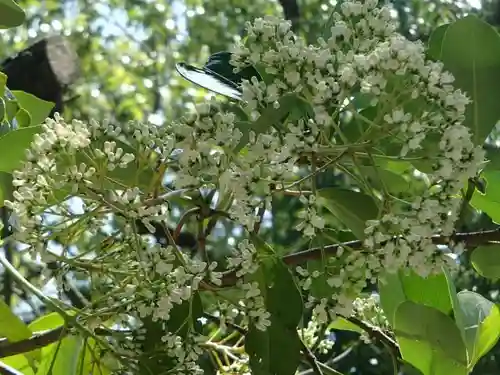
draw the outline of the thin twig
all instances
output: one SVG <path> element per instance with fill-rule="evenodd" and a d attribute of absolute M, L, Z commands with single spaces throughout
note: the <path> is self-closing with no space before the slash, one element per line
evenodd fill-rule
<path fill-rule="evenodd" d="M 352 316 L 350 317 L 346 317 L 345 319 L 354 324 L 365 331 L 370 337 L 384 344 L 390 351 L 392 356 L 396 358 L 401 358 L 401 356 L 397 342 L 390 337 L 377 327 L 373 326 L 370 324 L 361 320 L 361 319 Z"/>
<path fill-rule="evenodd" d="M 302 352 L 304 357 L 306 361 L 310 366 L 313 371 L 314 374 L 319 375 L 323 375 L 323 373 L 315 356 L 309 348 L 299 336 L 299 338 L 302 348 Z"/>

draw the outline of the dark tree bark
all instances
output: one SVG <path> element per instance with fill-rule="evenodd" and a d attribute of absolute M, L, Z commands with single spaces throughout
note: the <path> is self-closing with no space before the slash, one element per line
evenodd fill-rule
<path fill-rule="evenodd" d="M 63 95 L 65 88 L 75 80 L 79 73 L 77 57 L 76 53 L 69 45 L 64 38 L 57 36 L 52 36 L 41 40 L 30 46 L 16 55 L 8 58 L 0 64 L 0 70 L 8 76 L 7 87 L 12 90 L 20 90 L 31 94 L 41 99 L 55 103 L 55 107 L 49 116 L 53 116 L 54 112 L 63 112 Z"/>

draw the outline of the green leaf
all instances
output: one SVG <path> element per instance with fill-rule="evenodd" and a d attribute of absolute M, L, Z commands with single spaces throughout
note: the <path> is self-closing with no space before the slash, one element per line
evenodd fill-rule
<path fill-rule="evenodd" d="M 25 20 L 26 16 L 23 10 L 15 1 L 11 0 L 0 0 L 0 29 L 13 28 L 21 25 Z"/>
<path fill-rule="evenodd" d="M 11 375 L 24 375 L 24 374 L 18 371 L 14 368 L 13 368 L 2 361 L 0 361 L 0 373 Z"/>
<path fill-rule="evenodd" d="M 29 148 L 35 134 L 40 133 L 42 130 L 41 126 L 32 126 L 11 131 L 0 137 L 0 149 L 2 153 L 0 161 L 0 171 L 7 172 L 11 172 L 21 166 L 21 164 L 25 157 L 25 150 Z"/>
<path fill-rule="evenodd" d="M 260 330 L 251 322 L 245 341 L 245 348 L 250 357 L 249 363 L 253 374 L 294 375 L 300 363 L 301 342 L 297 331 L 297 327 L 302 317 L 303 305 L 301 294 L 288 268 L 282 261 L 268 258 L 252 276 L 254 281 L 259 283 L 261 294 L 265 301 L 266 309 L 270 314 L 271 324 L 265 332 Z"/>
<path fill-rule="evenodd" d="M 7 198 L 7 200 L 12 200 L 12 194 L 13 190 L 12 181 L 12 175 L 9 173 L 4 172 L 0 172 L 0 207 L 4 207 L 4 202 Z"/>
<path fill-rule="evenodd" d="M 394 316 L 400 304 L 406 301 L 410 301 L 434 308 L 439 311 L 447 315 L 452 311 L 452 300 L 450 296 L 449 282 L 444 273 L 433 275 L 423 278 L 412 271 L 405 272 L 400 270 L 398 273 L 387 273 L 384 277 L 385 282 L 379 282 L 379 289 L 381 304 L 384 311 L 390 324 L 394 327 Z"/>
<path fill-rule="evenodd" d="M 15 116 L 15 118 L 17 121 L 18 126 L 21 128 L 26 127 L 32 124 L 33 123 L 29 112 L 23 108 L 19 108 Z"/>
<path fill-rule="evenodd" d="M 366 176 L 376 189 L 381 190 L 385 187 L 388 191 L 394 194 L 408 192 L 410 188 L 410 182 L 405 179 L 401 174 L 398 174 L 387 169 L 374 166 L 362 166 L 358 169 Z"/>
<path fill-rule="evenodd" d="M 64 325 L 65 321 L 61 315 L 57 313 L 51 313 L 44 315 L 31 322 L 28 326 L 32 332 L 53 329 Z"/>
<path fill-rule="evenodd" d="M 465 341 L 469 357 L 469 361 L 470 367 L 473 367 L 481 357 L 489 351 L 496 343 L 500 335 L 500 311 L 494 303 L 476 293 L 468 291 L 461 291 L 457 295 L 464 318 Z"/>
<path fill-rule="evenodd" d="M 430 50 L 444 63 L 445 69 L 451 72 L 455 78 L 454 87 L 461 89 L 466 92 L 473 102 L 467 107 L 465 123 L 472 131 L 474 144 L 482 145 L 500 118 L 500 106 L 498 106 L 497 99 L 500 95 L 500 87 L 496 84 L 500 79 L 500 37 L 495 29 L 475 16 L 469 15 L 452 23 L 444 30 L 440 30 L 430 41 Z"/>
<path fill-rule="evenodd" d="M 24 375 L 35 375 L 35 373 L 31 367 L 27 358 L 24 354 L 18 354 L 16 355 L 2 358 L 1 361 L 2 362 L 6 365 L 11 367 L 19 371 Z"/>
<path fill-rule="evenodd" d="M 411 301 L 404 301 L 396 310 L 394 324 L 397 339 L 403 359 L 418 369 L 425 375 L 468 375 L 467 364 L 467 352 L 459 330 L 451 318 L 440 311 L 427 306 L 417 304 Z"/>
<path fill-rule="evenodd" d="M 434 60 L 441 60 L 443 40 L 446 32 L 450 24 L 445 24 L 436 28 L 432 33 L 429 39 L 427 53 L 428 57 Z"/>
<path fill-rule="evenodd" d="M 486 213 L 495 223 L 500 223 L 500 171 L 492 170 L 487 170 L 482 173 L 482 176 L 487 182 L 485 194 L 483 194 L 476 189 L 471 199 L 470 204 L 476 209 Z"/>
<path fill-rule="evenodd" d="M 350 322 L 344 318 L 337 318 L 337 319 L 328 325 L 327 330 L 333 330 L 331 329 L 349 331 L 360 333 L 362 333 L 365 331 L 355 324 Z"/>
<path fill-rule="evenodd" d="M 0 97 L 4 97 L 6 88 L 7 80 L 7 75 L 1 72 L 0 73 Z"/>
<path fill-rule="evenodd" d="M 361 240 L 365 237 L 364 231 L 365 229 L 365 224 L 367 220 L 376 219 L 378 215 L 378 208 L 373 198 L 363 193 L 353 191 L 339 188 L 329 188 L 319 190 L 318 195 L 324 199 L 324 206 L 341 222 L 354 233 L 357 238 Z"/>
<path fill-rule="evenodd" d="M 17 100 L 21 108 L 25 109 L 31 117 L 31 121 L 30 125 L 39 125 L 44 122 L 56 104 L 43 100 L 31 94 L 21 91 L 13 90 L 11 91 Z"/>
<path fill-rule="evenodd" d="M 66 336 L 52 348 L 48 355 L 44 356 L 36 374 L 39 375 L 45 375 L 49 374 L 54 375 L 68 375 L 77 374 L 76 372 L 78 365 L 78 361 L 83 344 L 82 338 L 77 336 Z"/>
<path fill-rule="evenodd" d="M 500 245 L 486 245 L 484 246 L 480 246 L 473 250 L 471 257 L 471 262 L 474 268 L 480 275 L 489 279 L 496 281 L 500 278 Z"/>
<path fill-rule="evenodd" d="M 111 370 L 106 365 L 105 361 L 100 360 L 100 356 L 104 354 L 100 346 L 94 339 L 90 337 L 84 341 L 82 350 L 80 352 L 80 356 L 78 360 L 78 366 L 76 372 L 79 375 L 90 374 L 107 375 L 111 373 Z"/>
<path fill-rule="evenodd" d="M 0 337 L 4 337 L 13 342 L 24 340 L 30 338 L 32 335 L 32 331 L 26 326 L 24 322 L 13 313 L 8 305 L 0 298 Z"/>

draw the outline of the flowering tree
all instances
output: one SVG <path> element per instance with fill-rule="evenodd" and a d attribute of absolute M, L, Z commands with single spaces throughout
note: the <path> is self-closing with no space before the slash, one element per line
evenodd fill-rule
<path fill-rule="evenodd" d="M 56 328 L 36 337 L 13 335 L 3 353 L 19 354 L 24 346 L 26 365 L 13 358 L 5 364 L 16 367 L 34 366 L 39 374 L 50 373 L 70 357 L 76 373 L 203 374 L 199 359 L 207 352 L 213 357 L 220 374 L 294 374 L 300 371 L 322 374 L 338 373 L 334 367 L 315 358 L 332 347 L 330 331 L 345 329 L 360 332 L 366 340 L 381 340 L 393 358 L 394 375 L 407 363 L 424 374 L 470 374 L 478 360 L 492 348 L 500 335 L 500 310 L 484 297 L 469 291 L 456 292 L 450 276 L 461 252 L 475 246 L 474 266 L 485 276 L 496 278 L 495 252 L 500 231 L 457 233 L 454 226 L 468 204 L 489 213 L 495 211 L 481 183 L 481 171 L 488 177 L 483 144 L 500 115 L 494 100 L 497 88 L 488 86 L 500 70 L 500 36 L 472 15 L 435 30 L 428 49 L 397 34 L 388 10 L 371 0 L 361 2 L 344 1 L 331 16 L 316 44 L 308 45 L 291 31 L 291 22 L 269 17 L 247 24 L 246 37 L 229 52 L 214 55 L 202 71 L 183 63 L 178 69 L 186 78 L 229 98 L 198 105 L 195 112 L 164 126 L 135 122 L 116 124 L 109 121 L 66 121 L 60 116 L 14 130 L 0 138 L 16 155 L 28 148 L 22 161 L 0 161 L 1 170 L 12 174 L 13 197 L 5 200 L 14 234 L 6 240 L 22 243 L 31 255 L 58 266 L 55 271 L 61 279 L 70 271 L 85 275 L 91 282 L 91 299 L 78 309 L 45 295 L 25 278 L 3 257 L 0 261 L 24 288 L 51 307 Z M 300 230 L 303 237 L 321 243 L 299 253 L 280 254 L 260 237 L 262 222 L 277 196 L 299 196 L 302 207 Z M 231 221 L 245 232 L 224 262 L 215 262 L 207 248 L 211 233 L 220 221 Z M 343 172 L 352 182 L 353 189 L 317 188 L 318 173 Z M 187 222 L 196 222 L 196 255 L 189 255 L 176 245 Z M 77 254 L 70 247 L 89 237 L 103 238 L 99 245 Z M 183 214 L 172 232 L 167 228 L 172 203 L 183 206 Z M 378 285 L 381 300 L 359 298 L 373 284 Z M 54 239 L 69 246 L 64 252 L 53 252 L 46 243 Z M 165 243 L 151 241 L 144 231 L 165 233 Z M 105 230 L 111 214 L 118 222 L 118 229 Z M 164 174 L 175 170 L 173 182 L 165 187 Z M 79 197 L 79 208 L 67 202 L 68 197 Z M 34 350 L 48 344 L 52 351 L 44 354 Z"/>

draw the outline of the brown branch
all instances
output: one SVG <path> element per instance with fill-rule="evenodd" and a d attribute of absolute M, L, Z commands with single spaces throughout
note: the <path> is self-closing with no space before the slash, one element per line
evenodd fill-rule
<path fill-rule="evenodd" d="M 283 256 L 282 261 L 288 265 L 295 265 L 304 263 L 310 260 L 320 259 L 323 254 L 327 256 L 335 256 L 340 247 L 356 250 L 361 250 L 363 247 L 363 241 L 356 240 L 328 246 L 313 248 Z M 466 248 L 475 247 L 489 244 L 493 242 L 500 242 L 500 228 L 492 230 L 463 233 L 458 233 L 449 237 L 441 236 L 438 235 L 433 237 L 433 243 L 439 245 L 445 245 L 451 242 L 464 244 Z M 222 278 L 222 287 L 228 287 L 233 286 L 237 283 L 236 271 L 234 270 L 224 274 Z"/>
<path fill-rule="evenodd" d="M 33 334 L 33 336 L 28 339 L 15 342 L 10 342 L 5 339 L 0 340 L 0 358 L 6 357 L 22 353 L 30 352 L 30 351 L 41 348 L 58 341 L 66 335 L 68 331 L 64 326 L 61 326 L 53 329 Z"/>
<path fill-rule="evenodd" d="M 7 357 L 28 352 L 45 347 L 62 339 L 70 333 L 70 330 L 64 326 L 60 326 L 46 331 L 34 332 L 30 338 L 15 342 L 11 342 L 5 338 L 0 340 L 0 358 Z M 97 327 L 94 331 L 95 334 L 101 336 L 109 336 L 115 333 L 121 333 L 121 331 L 115 331 L 105 328 Z"/>

